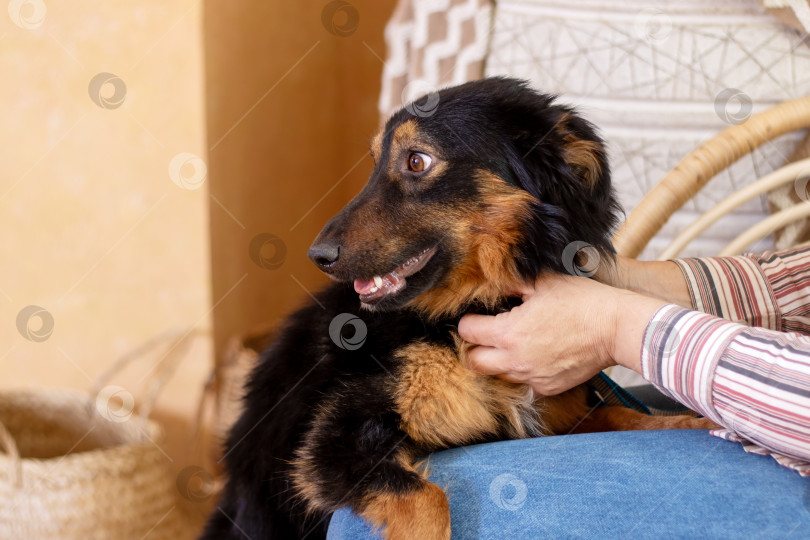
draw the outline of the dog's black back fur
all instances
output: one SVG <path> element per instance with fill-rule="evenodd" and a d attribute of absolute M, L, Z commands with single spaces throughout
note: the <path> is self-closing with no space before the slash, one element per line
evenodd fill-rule
<path fill-rule="evenodd" d="M 368 336 L 360 349 L 350 350 L 339 347 L 329 336 L 330 323 L 337 312 L 325 310 L 313 303 L 292 315 L 276 341 L 261 357 L 248 385 L 244 413 L 232 429 L 226 445 L 229 480 L 221 501 L 222 512 L 214 512 L 205 538 L 242 538 L 230 522 L 229 517 L 251 538 L 297 538 L 309 533 L 308 538 L 322 538 L 329 521 L 326 515 L 312 515 L 307 519 L 305 506 L 294 496 L 289 477 L 289 463 L 324 396 L 340 394 L 341 407 L 332 427 L 337 438 L 354 441 L 358 448 L 367 448 L 371 461 L 358 452 L 345 461 L 348 468 L 329 478 L 332 484 L 325 489 L 339 494 L 363 489 L 355 483 L 361 477 L 366 483 L 380 482 L 381 466 L 375 456 L 384 455 L 404 441 L 405 433 L 398 429 L 391 396 L 386 391 L 385 380 L 397 371 L 390 352 L 406 342 L 424 338 L 451 344 L 451 320 L 427 325 L 412 311 L 389 313 L 363 313 Z M 358 296 L 348 284 L 334 284 L 316 296 L 321 304 L 354 313 L 361 313 Z M 377 474 L 367 474 L 377 467 Z"/>

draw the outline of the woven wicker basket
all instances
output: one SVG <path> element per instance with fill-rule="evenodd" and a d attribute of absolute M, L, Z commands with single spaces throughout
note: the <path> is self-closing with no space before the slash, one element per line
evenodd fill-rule
<path fill-rule="evenodd" d="M 214 413 L 214 433 L 221 441 L 226 439 L 228 431 L 242 413 L 244 389 L 250 373 L 257 363 L 262 352 L 268 348 L 275 338 L 276 334 L 276 325 L 268 323 L 254 327 L 249 331 L 231 338 L 228 342 L 212 377 L 210 390 L 214 395 L 215 408 Z M 220 459 L 220 453 L 215 459 Z"/>
<path fill-rule="evenodd" d="M 121 422 L 107 419 L 96 409 L 96 399 L 84 392 L 67 390 L 0 391 L 0 447 L 7 452 L 0 457 L 0 539 L 165 539 L 180 540 L 191 537 L 181 511 L 176 505 L 174 478 L 169 470 L 169 458 L 161 451 L 162 431 L 156 423 L 135 415 Z"/>

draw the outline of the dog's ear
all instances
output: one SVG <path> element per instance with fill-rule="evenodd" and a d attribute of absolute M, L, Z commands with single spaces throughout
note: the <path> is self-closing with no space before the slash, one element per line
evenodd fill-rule
<path fill-rule="evenodd" d="M 573 127 L 575 124 L 584 123 L 579 117 L 572 117 L 563 112 L 560 117 L 559 122 L 555 125 L 556 137 L 562 141 L 561 147 L 562 159 L 570 168 L 574 176 L 579 178 L 589 189 L 596 189 L 598 185 L 610 182 L 605 149 L 601 140 L 594 140 L 595 136 L 593 131 L 582 126 Z M 591 137 L 586 139 L 580 135 L 584 132 Z"/>
<path fill-rule="evenodd" d="M 606 150 L 602 139 L 597 135 L 595 127 L 570 108 L 554 104 L 552 97 L 538 94 L 534 103 L 525 109 L 524 114 L 515 118 L 521 124 L 514 130 L 513 145 L 519 161 L 512 164 L 516 179 L 523 188 L 538 194 L 553 187 L 539 173 L 545 173 L 554 177 L 561 183 L 560 188 L 582 193 L 610 191 L 610 173 Z"/>
<path fill-rule="evenodd" d="M 570 271 L 571 262 L 564 260 L 563 252 L 575 243 L 590 245 L 610 259 L 613 253 L 610 241 L 620 210 L 612 187 L 606 149 L 595 128 L 572 109 L 555 103 L 555 97 L 535 92 L 524 86 L 510 109 L 509 119 L 512 129 L 511 147 L 508 152 L 509 174 L 517 186 L 530 192 L 538 201 L 534 209 L 531 237 L 527 241 L 525 257 L 537 259 L 538 264 L 529 264 L 526 270 L 529 277 L 544 270 Z"/>

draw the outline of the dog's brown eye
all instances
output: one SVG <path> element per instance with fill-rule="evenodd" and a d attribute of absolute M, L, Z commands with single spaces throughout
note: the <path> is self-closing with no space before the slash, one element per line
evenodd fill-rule
<path fill-rule="evenodd" d="M 410 171 L 417 172 L 422 172 L 426 170 L 430 165 L 432 160 L 428 155 L 422 153 L 414 152 L 410 154 L 408 161 L 408 167 Z"/>

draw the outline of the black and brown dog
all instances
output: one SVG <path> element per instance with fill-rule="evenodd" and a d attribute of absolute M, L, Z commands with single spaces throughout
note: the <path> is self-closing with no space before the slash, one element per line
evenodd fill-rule
<path fill-rule="evenodd" d="M 587 389 L 581 386 L 555 397 L 534 397 L 527 387 L 477 374 L 465 367 L 465 347 L 454 332 L 461 316 L 470 311 L 491 313 L 508 309 L 510 293 L 545 272 L 565 272 L 564 250 L 574 242 L 588 243 L 607 261 L 611 260 L 610 240 L 619 209 L 612 188 L 604 146 L 594 127 L 569 108 L 513 79 L 489 78 L 440 91 L 437 106 L 425 114 L 412 105 L 394 114 L 371 144 L 375 167 L 365 188 L 325 226 L 309 251 L 310 258 L 336 282 L 287 320 L 274 344 L 264 353 L 248 384 L 244 413 L 232 429 L 226 445 L 228 484 L 203 536 L 207 538 L 323 538 L 330 513 L 347 504 L 393 539 L 446 539 L 450 537 L 449 507 L 443 490 L 428 481 L 416 462 L 431 451 L 474 443 L 583 431 L 703 426 L 701 419 L 648 417 L 626 408 L 607 407 L 588 414 Z"/>

